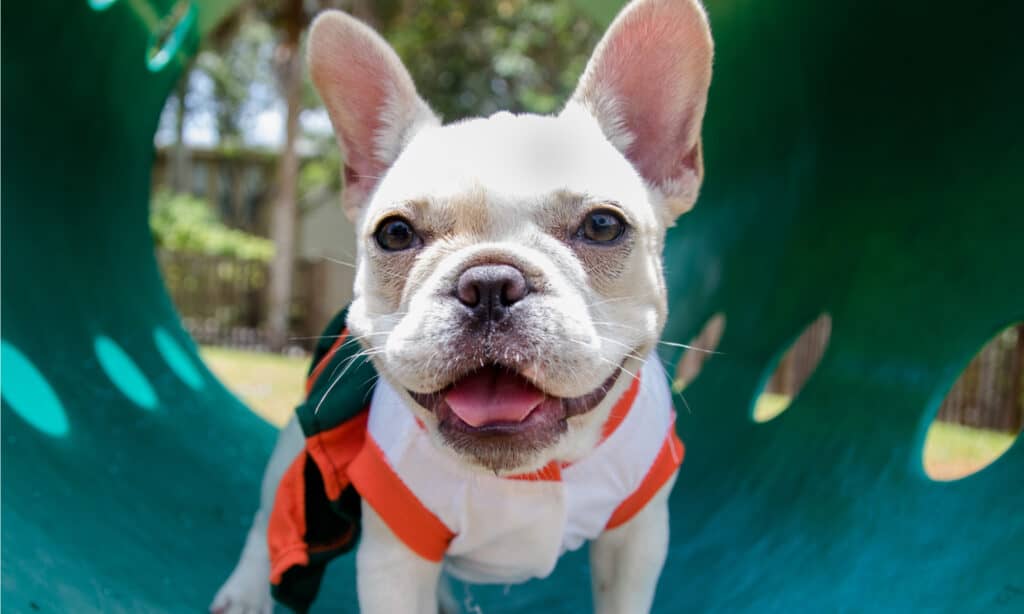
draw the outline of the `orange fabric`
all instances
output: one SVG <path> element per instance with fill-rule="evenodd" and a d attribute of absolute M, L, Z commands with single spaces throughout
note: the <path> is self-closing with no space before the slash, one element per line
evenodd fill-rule
<path fill-rule="evenodd" d="M 530 473 L 518 474 L 506 476 L 507 479 L 533 481 L 561 481 L 561 465 L 556 461 L 552 461 L 537 471 Z"/>
<path fill-rule="evenodd" d="M 624 524 L 636 515 L 655 495 L 665 483 L 669 480 L 681 463 L 684 455 L 684 447 L 673 426 L 666 437 L 657 457 L 639 487 L 616 508 L 606 525 L 606 529 L 613 529 Z"/>
<path fill-rule="evenodd" d="M 306 454 L 301 452 L 283 476 L 277 490 L 268 525 L 268 544 L 271 562 L 271 582 L 276 585 L 280 583 L 284 572 L 296 565 L 305 565 L 309 563 L 308 547 L 304 539 L 306 531 L 305 520 L 305 499 L 304 474 Z"/>
<path fill-rule="evenodd" d="M 337 500 L 350 482 L 347 472 L 347 468 L 363 447 L 366 436 L 367 423 L 369 412 L 365 408 L 360 414 L 330 430 L 313 435 L 307 439 L 307 450 L 316 463 L 323 478 L 326 495 L 331 500 Z"/>
<path fill-rule="evenodd" d="M 639 373 L 634 378 L 630 386 L 612 409 L 605 423 L 602 428 L 602 434 L 601 441 L 607 439 L 619 426 L 622 423 L 629 412 L 639 392 L 640 378 Z"/>
<path fill-rule="evenodd" d="M 315 367 L 307 379 L 306 386 L 306 395 L 310 393 L 316 381 L 330 362 L 335 353 L 339 350 L 344 343 L 348 335 L 348 329 L 344 328 L 329 350 Z"/>
<path fill-rule="evenodd" d="M 384 453 L 371 437 L 367 437 L 362 450 L 349 466 L 348 474 L 357 491 L 381 517 L 391 530 L 411 549 L 425 559 L 437 562 L 441 561 L 450 542 L 455 536 L 414 494 L 391 467 Z"/>

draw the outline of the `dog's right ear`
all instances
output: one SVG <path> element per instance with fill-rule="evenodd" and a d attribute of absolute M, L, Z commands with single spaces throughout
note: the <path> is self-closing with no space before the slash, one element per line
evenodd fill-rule
<path fill-rule="evenodd" d="M 378 183 L 416 132 L 426 125 L 439 125 L 440 121 L 417 93 L 411 77 L 394 50 L 368 26 L 340 11 L 328 11 L 318 15 L 311 28 L 308 46 L 308 60 L 313 81 L 325 104 L 342 152 L 345 180 L 343 203 L 346 215 L 355 222 Z"/>

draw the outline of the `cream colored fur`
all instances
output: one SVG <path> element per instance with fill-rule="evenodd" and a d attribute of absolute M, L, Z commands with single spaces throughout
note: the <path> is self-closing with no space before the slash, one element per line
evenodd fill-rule
<path fill-rule="evenodd" d="M 711 39 L 704 11 L 696 0 L 637 0 L 625 8 L 597 48 L 572 99 L 557 116 L 498 114 L 443 126 L 418 95 L 398 57 L 375 32 L 341 12 L 326 12 L 315 21 L 310 38 L 310 70 L 332 118 L 352 178 L 343 204 L 357 226 L 357 269 L 348 326 L 372 357 L 375 368 L 397 390 L 432 393 L 448 384 L 443 367 L 453 356 L 459 324 L 451 290 L 460 272 L 476 262 L 502 262 L 518 267 L 538 290 L 518 316 L 531 331 L 532 351 L 524 374 L 549 395 L 574 398 L 595 389 L 619 368 L 632 375 L 658 340 L 667 315 L 661 256 L 666 229 L 695 202 L 703 174 L 699 137 L 711 72 Z M 638 614 L 649 609 L 668 543 L 667 500 L 674 478 L 634 519 L 596 540 L 591 551 L 597 611 Z M 364 502 L 364 534 L 357 556 L 359 606 L 366 613 L 435 612 L 441 566 L 420 559 L 399 541 Z M 251 578 L 266 571 L 264 531 L 267 511 L 260 511 L 238 567 L 216 597 L 212 608 L 231 613 L 267 611 L 269 596 Z M 524 459 L 512 472 L 530 471 L 552 460 L 571 461 L 586 455 L 598 442 L 601 427 L 628 377 L 621 377 L 607 399 L 594 410 L 570 419 L 568 430 L 557 443 Z M 613 207 L 630 227 L 629 249 L 580 253 L 563 234 L 594 207 Z M 399 261 L 375 248 L 373 235 L 378 222 L 397 213 L 433 232 L 414 258 Z M 301 448 L 301 441 L 284 434 L 266 472 L 273 484 Z M 408 407 L 429 427 L 439 448 L 447 449 L 433 414 L 406 397 Z M 274 496 L 264 488 L 262 509 L 268 511 Z"/>

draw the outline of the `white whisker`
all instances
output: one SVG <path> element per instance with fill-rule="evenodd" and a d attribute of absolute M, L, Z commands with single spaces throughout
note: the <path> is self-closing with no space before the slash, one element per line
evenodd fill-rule
<path fill-rule="evenodd" d="M 343 365 L 345 365 L 341 372 L 335 377 L 330 385 L 321 398 L 314 410 L 314 415 L 318 414 L 319 410 L 336 385 L 344 376 L 350 368 L 354 365 L 356 360 L 361 359 L 365 360 L 367 357 L 384 352 L 383 350 L 371 349 L 355 354 L 344 362 L 335 367 L 335 371 Z"/>
<path fill-rule="evenodd" d="M 725 353 L 717 351 L 684 344 L 666 341 L 658 341 L 659 344 L 665 345 L 673 347 L 677 347 L 696 351 L 716 355 L 722 355 Z"/>

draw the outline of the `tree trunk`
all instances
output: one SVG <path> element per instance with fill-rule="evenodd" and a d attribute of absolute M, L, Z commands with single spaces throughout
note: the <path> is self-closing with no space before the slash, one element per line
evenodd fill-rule
<path fill-rule="evenodd" d="M 281 82 L 287 106 L 285 141 L 278 168 L 278 190 L 272 218 L 271 236 L 275 244 L 275 253 L 270 272 L 268 322 L 270 346 L 273 351 L 281 351 L 287 344 L 289 330 L 289 318 L 295 268 L 295 242 L 297 210 L 297 189 L 298 159 L 296 149 L 302 93 L 302 57 L 299 51 L 302 22 L 302 0 L 290 0 L 289 22 L 286 27 L 280 52 L 282 61 Z"/>
<path fill-rule="evenodd" d="M 232 160 L 227 168 L 231 187 L 230 195 L 231 203 L 232 226 L 247 232 L 252 232 L 252 228 L 247 215 L 246 204 L 245 182 L 247 167 L 247 162 L 244 157 L 239 156 Z"/>
<path fill-rule="evenodd" d="M 190 67 L 187 66 L 176 87 L 175 139 L 170 158 L 170 175 L 172 190 L 178 193 L 186 193 L 191 191 L 191 178 L 189 152 L 184 141 L 184 125 L 187 108 L 185 98 L 187 94 L 190 76 Z"/>

